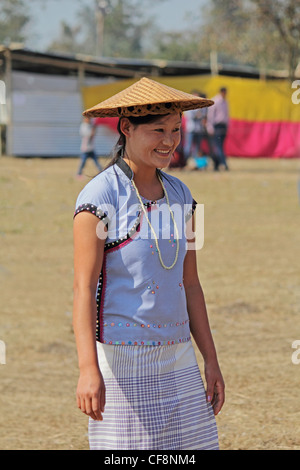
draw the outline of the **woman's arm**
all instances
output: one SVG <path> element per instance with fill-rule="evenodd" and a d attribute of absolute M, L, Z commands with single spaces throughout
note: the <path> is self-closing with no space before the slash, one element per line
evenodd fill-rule
<path fill-rule="evenodd" d="M 224 391 L 225 387 L 221 372 L 219 366 L 215 347 L 210 328 L 205 301 L 203 292 L 199 281 L 197 269 L 196 254 L 195 249 L 187 250 L 184 265 L 184 284 L 187 302 L 187 307 L 189 315 L 191 332 L 197 346 L 204 359 L 206 384 L 207 384 L 207 400 L 211 402 L 215 414 L 219 413 L 223 405 L 225 397 Z"/>
<path fill-rule="evenodd" d="M 104 410 L 105 400 L 105 386 L 98 362 L 96 344 L 96 301 L 95 296 L 99 275 L 102 267 L 105 241 L 97 236 L 97 225 L 102 223 L 92 214 L 85 212 L 80 212 L 74 219 L 74 287 L 73 316 L 73 325 L 77 348 L 79 369 L 80 373 L 77 389 L 77 403 L 79 408 L 86 414 L 96 420 L 102 420 L 102 414 Z"/>

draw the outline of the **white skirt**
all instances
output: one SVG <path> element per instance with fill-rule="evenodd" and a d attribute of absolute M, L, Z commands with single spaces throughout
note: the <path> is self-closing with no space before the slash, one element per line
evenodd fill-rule
<path fill-rule="evenodd" d="M 192 343 L 189 342 L 167 346 L 122 346 L 107 345 L 97 342 L 99 363 L 106 387 L 106 403 L 102 421 L 89 420 L 89 442 L 91 450 L 218 450 L 218 436 L 215 419 L 211 405 L 207 402 L 203 384 Z"/>

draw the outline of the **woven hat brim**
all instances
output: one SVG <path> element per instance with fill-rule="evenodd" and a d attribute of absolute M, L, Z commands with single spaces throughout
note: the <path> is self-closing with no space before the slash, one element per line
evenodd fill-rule
<path fill-rule="evenodd" d="M 89 117 L 110 117 L 133 116 L 143 116 L 149 114 L 164 114 L 172 112 L 183 112 L 189 110 L 212 106 L 214 102 L 208 99 L 195 96 L 175 89 L 159 83 L 153 80 L 144 77 L 129 87 L 95 106 L 84 111 L 83 115 Z"/>

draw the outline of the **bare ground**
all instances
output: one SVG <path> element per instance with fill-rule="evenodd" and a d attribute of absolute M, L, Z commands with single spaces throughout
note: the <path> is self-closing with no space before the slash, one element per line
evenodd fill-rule
<path fill-rule="evenodd" d="M 226 385 L 226 404 L 217 419 L 221 450 L 300 450 L 300 418 L 299 395 L 300 366 L 292 363 L 293 341 L 300 340 L 300 258 L 299 160 L 230 159 L 231 172 L 215 172 L 172 171 L 188 184 L 196 200 L 205 206 L 205 246 L 198 252 L 199 274 L 205 294 L 212 329 Z M 78 163 L 77 159 L 21 159 L 2 157 L 0 161 L 0 284 L 1 288 L 0 311 L 0 339 L 6 343 L 6 365 L 0 365 L 0 450 L 75 450 L 88 449 L 87 432 L 87 418 L 76 409 L 75 395 L 78 373 L 76 352 L 72 327 L 72 288 L 73 272 L 72 249 L 72 218 L 77 193 L 95 172 L 91 163 L 86 168 L 87 177 L 79 181 L 74 178 Z"/>

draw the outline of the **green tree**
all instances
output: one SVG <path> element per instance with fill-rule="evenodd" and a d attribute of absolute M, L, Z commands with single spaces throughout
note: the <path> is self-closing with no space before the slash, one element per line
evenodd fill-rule
<path fill-rule="evenodd" d="M 70 51 L 83 53 L 95 56 L 126 57 L 144 57 L 145 44 L 147 36 L 154 27 L 154 20 L 149 14 L 149 9 L 144 8 L 160 0 L 143 0 L 143 2 L 136 0 L 93 0 L 89 3 L 83 4 L 82 3 L 78 11 L 78 22 L 74 25 L 63 23 L 60 35 L 49 46 L 49 50 L 54 51 L 67 52 L 70 44 Z"/>
<path fill-rule="evenodd" d="M 29 35 L 28 27 L 30 22 L 30 16 L 28 13 L 28 9 L 25 4 L 24 0 L 1 0 L 0 7 L 0 43 L 8 45 L 12 42 L 24 42 Z"/>
<path fill-rule="evenodd" d="M 63 20 L 60 25 L 60 32 L 58 37 L 49 45 L 48 50 L 50 51 L 68 54 L 75 54 L 81 51 L 81 46 L 79 36 L 80 30 L 80 26 L 71 26 Z"/>
<path fill-rule="evenodd" d="M 208 39 L 207 46 L 217 51 L 221 62 L 247 64 L 258 67 L 262 72 L 270 68 L 277 69 L 288 69 L 291 77 L 294 73 L 299 60 L 300 42 L 300 0 L 211 0 L 205 21 L 204 30 L 205 34 Z"/>
<path fill-rule="evenodd" d="M 152 23 L 150 19 L 145 18 L 141 3 L 134 0 L 116 0 L 112 5 L 111 13 L 107 15 L 105 19 L 104 36 L 104 43 L 103 52 L 105 56 L 120 57 L 142 57 L 143 53 L 143 40 Z"/>
<path fill-rule="evenodd" d="M 249 65 L 258 68 L 263 75 L 268 69 L 279 70 L 289 70 L 289 74 L 292 79 L 300 58 L 300 0 L 210 0 L 205 7 L 201 6 L 190 18 L 189 28 L 182 32 L 162 32 L 156 36 L 152 50 L 148 56 L 159 58 L 202 62 L 209 63 L 212 52 L 217 57 L 219 65 Z"/>
<path fill-rule="evenodd" d="M 289 78 L 294 79 L 295 71 L 300 60 L 300 0 L 252 0 L 252 3 L 256 5 L 258 14 L 262 21 L 267 22 L 271 25 L 273 30 L 276 32 L 280 39 L 277 43 L 279 45 L 287 52 L 287 65 L 289 73 Z"/>
<path fill-rule="evenodd" d="M 198 51 L 199 35 L 191 32 L 183 31 L 185 32 L 177 32 L 160 32 L 154 36 L 152 44 L 147 53 L 147 57 L 163 59 L 171 61 L 199 61 Z"/>

